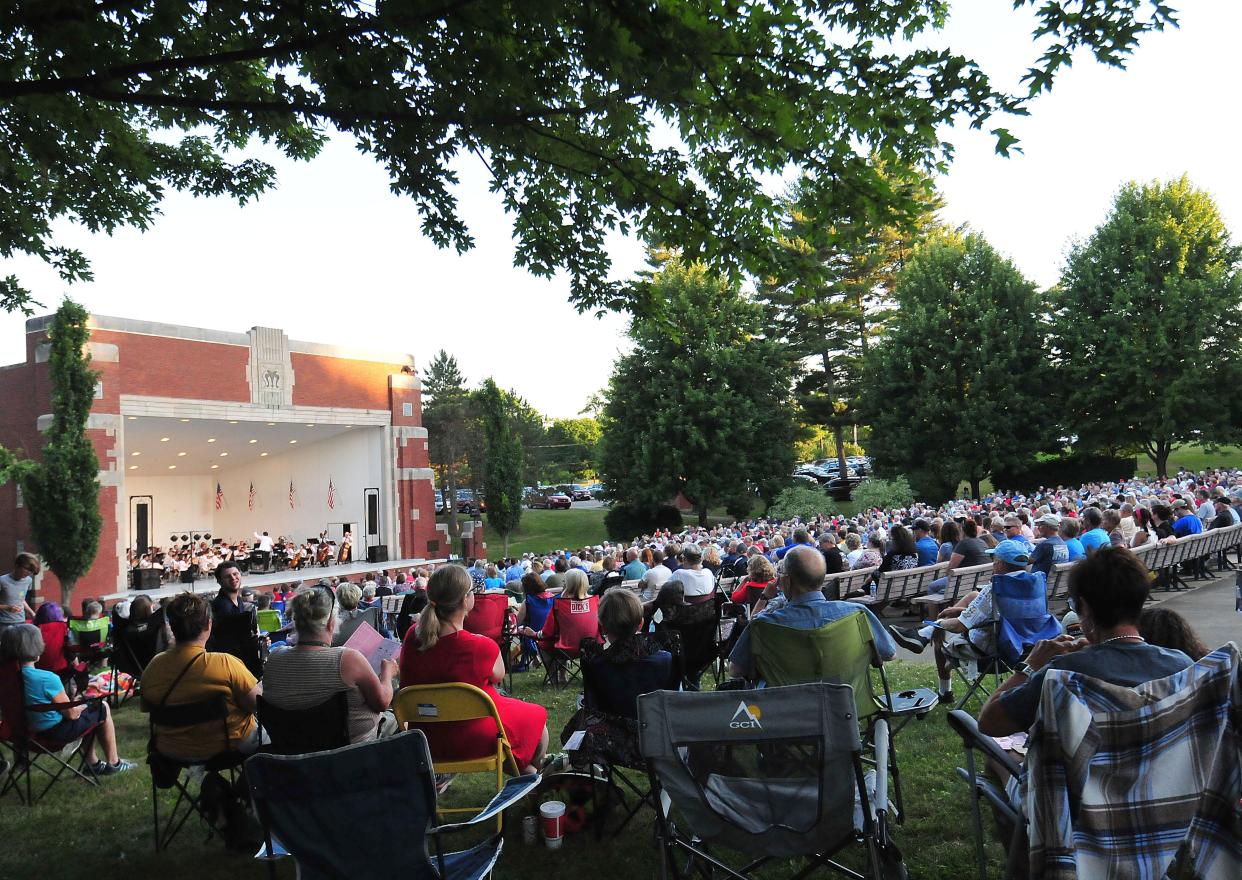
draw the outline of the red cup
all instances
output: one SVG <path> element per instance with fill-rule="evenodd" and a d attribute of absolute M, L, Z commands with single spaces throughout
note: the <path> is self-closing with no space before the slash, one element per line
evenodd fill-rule
<path fill-rule="evenodd" d="M 566 805 L 559 801 L 548 801 L 540 805 L 540 815 L 544 839 L 548 848 L 553 849 L 560 848 L 563 840 Z"/>

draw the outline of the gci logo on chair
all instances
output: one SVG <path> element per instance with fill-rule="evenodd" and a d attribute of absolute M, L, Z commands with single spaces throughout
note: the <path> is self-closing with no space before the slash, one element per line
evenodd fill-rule
<path fill-rule="evenodd" d="M 735 712 L 729 726 L 734 729 L 763 729 L 760 720 L 762 713 L 758 705 L 748 705 L 744 702 L 739 702 L 739 706 Z"/>

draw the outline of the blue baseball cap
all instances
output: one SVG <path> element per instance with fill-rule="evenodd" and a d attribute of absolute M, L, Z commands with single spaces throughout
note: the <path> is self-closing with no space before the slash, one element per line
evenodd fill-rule
<path fill-rule="evenodd" d="M 996 547 L 986 550 L 988 555 L 992 555 L 1009 565 L 1026 565 L 1029 561 L 1029 552 L 1026 543 L 1014 540 L 1005 540 L 998 543 Z"/>

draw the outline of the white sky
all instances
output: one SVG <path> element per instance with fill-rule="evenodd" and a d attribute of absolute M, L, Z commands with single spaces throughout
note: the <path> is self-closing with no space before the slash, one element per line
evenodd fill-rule
<path fill-rule="evenodd" d="M 294 339 L 361 345 L 413 354 L 422 367 L 441 346 L 455 354 L 472 384 L 492 374 L 502 386 L 516 389 L 549 417 L 574 416 L 605 383 L 624 340 L 624 318 L 580 315 L 568 304 L 568 279 L 540 280 L 512 266 L 511 226 L 479 167 L 461 162 L 460 208 L 478 243 L 466 256 L 438 250 L 419 234 L 419 218 L 411 203 L 391 195 L 384 169 L 337 138 L 311 163 L 294 164 L 276 157 L 279 187 L 243 209 L 224 199 L 202 200 L 171 193 L 151 231 L 92 236 L 66 225 L 60 242 L 81 247 L 92 261 L 96 281 L 68 288 L 36 261 L 9 260 L 0 271 L 17 273 L 51 312 L 66 291 L 96 313 L 235 331 L 258 325 L 281 327 Z M 1036 100 L 1030 117 L 995 121 L 1021 138 L 1024 152 L 1007 159 L 994 155 L 992 136 L 959 128 L 947 134 L 957 146 L 956 161 L 940 185 L 946 199 L 945 221 L 970 224 L 1041 286 L 1055 282 L 1068 241 L 1088 234 L 1102 220 L 1118 187 L 1127 179 L 1165 179 L 1185 173 L 1215 197 L 1232 229 L 1242 228 L 1242 179 L 1237 170 L 1236 34 L 1242 33 L 1242 2 L 1182 0 L 1181 29 L 1149 36 L 1123 72 L 1084 59 L 1058 77 L 1053 93 Z M 1005 0 L 961 0 L 945 32 L 932 38 L 978 60 L 999 84 L 1016 88 L 1017 79 L 1038 55 L 1029 38 L 1030 18 L 1013 14 Z M 0 314 L 0 365 L 23 360 L 24 318 Z M 626 278 L 646 262 L 637 241 L 617 239 L 610 246 L 616 277 Z"/>

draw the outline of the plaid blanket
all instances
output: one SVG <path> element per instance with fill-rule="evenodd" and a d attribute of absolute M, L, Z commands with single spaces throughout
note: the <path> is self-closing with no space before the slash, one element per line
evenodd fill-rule
<path fill-rule="evenodd" d="M 1039 715 L 1028 742 L 1025 807 L 1029 821 L 1031 878 L 1049 880 L 1069 878 L 1237 880 L 1242 874 L 1242 825 L 1239 724 L 1242 720 L 1242 693 L 1238 650 L 1231 642 L 1180 673 L 1133 688 L 1115 686 L 1075 672 L 1049 671 L 1043 687 Z"/>

